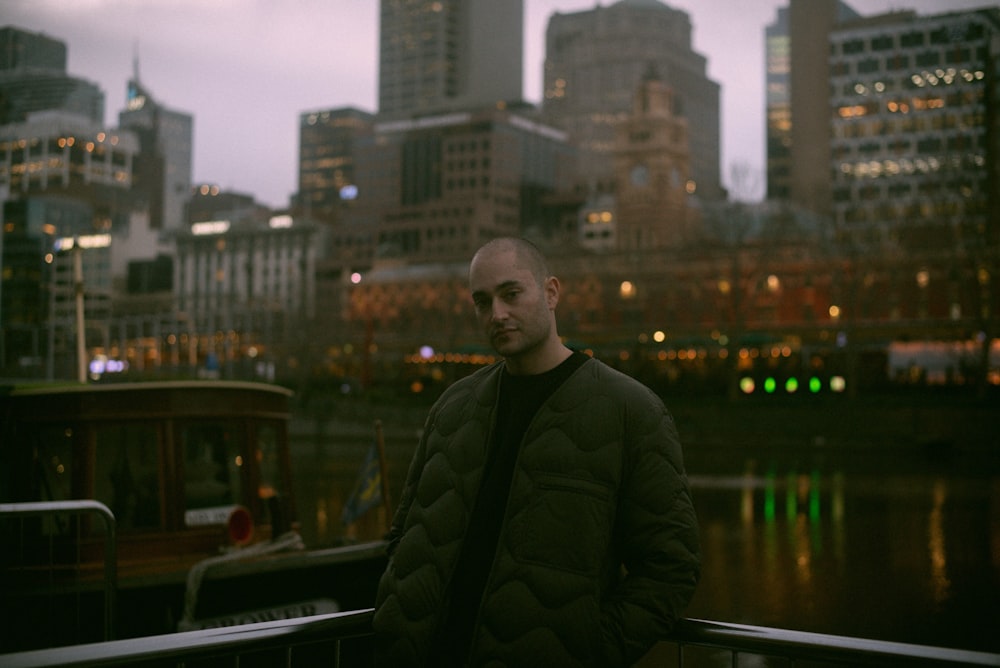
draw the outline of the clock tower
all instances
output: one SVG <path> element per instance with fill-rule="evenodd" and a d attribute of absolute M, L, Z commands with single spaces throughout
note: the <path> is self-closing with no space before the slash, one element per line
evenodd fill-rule
<path fill-rule="evenodd" d="M 615 187 L 617 207 L 617 245 L 620 250 L 660 248 L 678 246 L 690 239 L 693 222 L 687 199 L 695 190 L 695 184 L 690 178 L 690 161 L 688 143 L 688 125 L 685 119 L 674 114 L 673 92 L 650 68 L 634 95 L 632 112 L 618 125 L 613 152 Z"/>

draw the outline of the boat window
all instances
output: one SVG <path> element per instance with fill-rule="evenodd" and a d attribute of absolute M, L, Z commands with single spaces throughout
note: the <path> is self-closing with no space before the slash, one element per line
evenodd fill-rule
<path fill-rule="evenodd" d="M 109 507 L 115 516 L 118 528 L 122 530 L 137 528 L 155 528 L 160 526 L 159 438 L 156 425 L 149 423 L 99 425 L 94 429 L 95 461 L 94 497 Z"/>
<path fill-rule="evenodd" d="M 181 443 L 184 456 L 184 468 L 185 522 L 188 526 L 207 524 L 225 524 L 232 506 L 243 503 L 242 482 L 243 453 L 241 431 L 238 423 L 231 421 L 191 422 L 181 427 Z M 202 509 L 207 512 L 190 512 Z"/>
<path fill-rule="evenodd" d="M 276 423 L 260 422 L 256 429 L 256 454 L 259 475 L 258 496 L 261 501 L 260 508 L 262 524 L 270 524 L 273 531 L 281 531 L 287 528 L 286 523 L 287 503 L 283 472 L 283 450 L 281 446 L 281 432 Z"/>
<path fill-rule="evenodd" d="M 73 474 L 72 460 L 74 428 L 68 425 L 40 426 L 34 433 L 34 459 L 35 477 L 33 481 L 35 498 L 40 501 L 60 501 L 74 498 L 72 486 Z"/>
<path fill-rule="evenodd" d="M 283 491 L 278 431 L 275 425 L 263 423 L 258 425 L 257 432 L 257 457 L 259 464 L 260 482 L 258 492 L 258 497 L 265 501 L 274 497 L 282 495 Z"/>

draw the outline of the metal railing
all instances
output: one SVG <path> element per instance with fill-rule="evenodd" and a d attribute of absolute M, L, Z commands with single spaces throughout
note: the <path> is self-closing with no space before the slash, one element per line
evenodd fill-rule
<path fill-rule="evenodd" d="M 217 629 L 205 630 L 1 655 L 0 666 L 7 668 L 88 668 L 100 666 L 128 666 L 146 668 L 170 666 L 299 667 L 318 665 L 337 666 L 370 666 L 372 656 L 371 609 Z M 1000 666 L 1000 654 L 914 645 L 700 620 L 682 620 L 669 640 L 661 643 L 637 665 L 646 668 L 664 668 L 669 666 L 740 665 L 743 658 L 752 666 L 784 665 L 919 666 Z"/>
<path fill-rule="evenodd" d="M 115 635 L 117 584 L 117 549 L 116 520 L 111 510 L 104 504 L 95 500 L 66 500 L 60 501 L 12 503 L 0 503 L 0 519 L 6 520 L 14 518 L 39 517 L 51 517 L 57 515 L 96 515 L 104 522 L 103 585 L 104 596 L 103 615 L 104 640 L 113 640 Z M 52 537 L 49 537 L 50 560 L 48 566 L 50 570 L 57 567 L 52 555 Z M 23 540 L 17 540 L 18 545 L 23 546 Z M 80 537 L 77 536 L 76 544 L 80 545 Z"/>

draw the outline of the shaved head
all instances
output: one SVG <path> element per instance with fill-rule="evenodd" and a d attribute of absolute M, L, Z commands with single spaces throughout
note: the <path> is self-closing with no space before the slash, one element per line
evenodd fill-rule
<path fill-rule="evenodd" d="M 477 252 L 473 258 L 473 264 L 479 256 L 485 257 L 499 252 L 514 251 L 518 264 L 531 272 L 538 284 L 542 284 L 551 274 L 545 257 L 535 244 L 525 239 L 516 237 L 501 237 L 492 240 L 483 245 Z"/>

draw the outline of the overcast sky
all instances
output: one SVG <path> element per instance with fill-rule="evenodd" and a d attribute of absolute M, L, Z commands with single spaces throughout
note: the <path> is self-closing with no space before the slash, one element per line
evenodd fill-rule
<path fill-rule="evenodd" d="M 194 116 L 194 181 L 217 183 L 222 187 L 254 195 L 261 203 L 283 207 L 297 187 L 298 119 L 301 112 L 349 105 L 377 112 L 379 0 L 11 0 L 0 0 L 0 24 L 48 34 L 67 43 L 69 74 L 96 82 L 106 94 L 105 123 L 116 126 L 137 52 L 141 82 L 162 105 Z M 721 85 L 722 149 L 720 171 L 727 184 L 734 164 L 762 176 L 764 167 L 764 30 L 787 0 L 672 0 L 665 4 L 686 11 L 692 20 L 694 49 L 707 58 L 709 77 Z M 552 12 L 573 12 L 613 3 L 608 0 L 525 0 L 524 98 L 540 102 L 545 27 Z M 990 0 L 847 0 L 860 14 L 872 14 L 897 9 L 914 9 L 923 14 L 997 5 Z"/>

